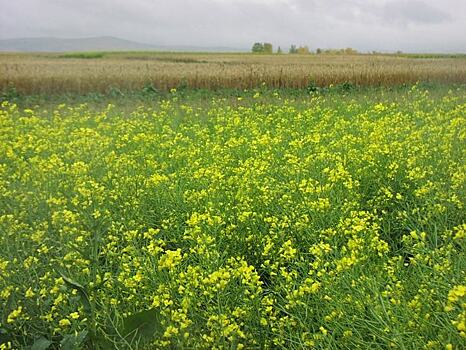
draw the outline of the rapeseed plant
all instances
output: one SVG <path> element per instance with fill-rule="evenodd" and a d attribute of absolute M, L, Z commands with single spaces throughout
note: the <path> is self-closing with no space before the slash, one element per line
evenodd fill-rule
<path fill-rule="evenodd" d="M 277 95 L 265 104 L 260 94 L 237 105 L 216 97 L 201 106 L 186 104 L 175 90 L 155 107 L 139 107 L 129 111 L 113 105 L 99 109 L 83 104 L 23 108 L 6 101 L 0 107 L 0 292 L 0 349 L 25 348 L 39 341 L 55 346 L 68 342 L 83 348 L 198 348 L 202 349 L 245 348 L 349 348 L 460 349 L 465 341 L 466 298 L 465 221 L 465 166 L 466 108 L 463 91 L 435 97 L 415 86 L 407 95 L 396 100 L 383 96 L 359 100 L 349 95 L 343 104 L 340 96 L 328 95 L 299 101 Z"/>

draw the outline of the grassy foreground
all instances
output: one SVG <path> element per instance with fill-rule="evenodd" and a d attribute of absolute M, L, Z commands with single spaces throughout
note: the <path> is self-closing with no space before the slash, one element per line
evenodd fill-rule
<path fill-rule="evenodd" d="M 181 96 L 176 91 L 151 105 L 89 105 L 82 102 L 19 104 L 4 100 L 0 108 L 0 343 L 0 348 L 127 349 L 147 348 L 402 349 L 460 349 L 466 338 L 466 262 L 465 255 L 466 105 L 464 88 L 437 93 L 415 86 L 404 94 L 326 94 L 297 99 L 274 92 L 265 99 L 258 90 L 251 96 L 215 97 L 201 103 Z"/>

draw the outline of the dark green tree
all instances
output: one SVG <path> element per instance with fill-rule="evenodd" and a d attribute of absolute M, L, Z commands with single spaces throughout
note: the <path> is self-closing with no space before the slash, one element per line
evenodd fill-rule
<path fill-rule="evenodd" d="M 261 43 L 258 42 L 254 43 L 254 44 L 252 48 L 252 52 L 255 53 L 263 53 L 264 51 L 264 45 Z"/>

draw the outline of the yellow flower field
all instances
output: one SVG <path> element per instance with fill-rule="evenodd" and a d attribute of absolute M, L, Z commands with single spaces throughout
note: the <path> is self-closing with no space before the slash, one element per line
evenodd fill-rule
<path fill-rule="evenodd" d="M 199 104 L 178 98 L 176 91 L 156 105 L 123 108 L 116 103 L 102 108 L 79 103 L 21 106 L 5 100 L 0 110 L 0 349 L 82 349 L 194 348 L 212 349 L 461 349 L 466 342 L 466 262 L 465 255 L 466 105 L 464 88 L 437 96 L 416 86 L 403 95 L 355 98 L 329 94 L 299 100 L 277 94 L 264 101 L 258 91 L 252 100 L 238 98 L 233 102 L 220 96 Z"/>

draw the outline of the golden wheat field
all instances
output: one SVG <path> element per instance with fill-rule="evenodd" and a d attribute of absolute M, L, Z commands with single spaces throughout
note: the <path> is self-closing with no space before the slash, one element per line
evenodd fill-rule
<path fill-rule="evenodd" d="M 366 86 L 371 85 L 391 86 L 419 82 L 466 83 L 466 60 L 465 56 L 453 57 L 406 57 L 387 55 L 270 55 L 207 53 L 181 53 L 127 52 L 122 53 L 34 54 L 0 54 L 0 89 L 4 90 L 13 87 L 20 93 L 105 92 L 111 87 L 126 90 L 137 90 L 149 85 L 158 89 L 167 90 L 174 87 L 205 88 L 211 89 L 226 88 L 251 88 L 263 85 L 275 88 L 303 88 L 313 84 L 320 86 L 347 83 Z"/>

